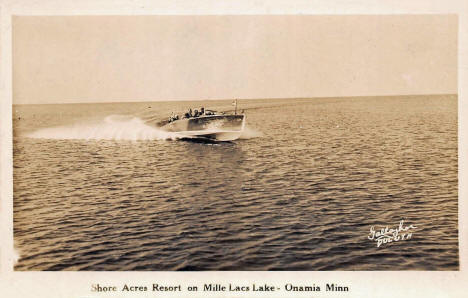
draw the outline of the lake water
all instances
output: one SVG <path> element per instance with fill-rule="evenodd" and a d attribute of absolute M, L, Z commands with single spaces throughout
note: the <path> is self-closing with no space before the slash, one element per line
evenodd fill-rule
<path fill-rule="evenodd" d="M 452 95 L 264 100 L 239 100 L 239 109 L 245 109 L 247 129 L 242 138 L 230 143 L 208 144 L 183 141 L 148 124 L 190 107 L 204 106 L 220 110 L 233 109 L 230 101 L 40 105 L 14 105 L 14 240 L 19 259 L 14 270 L 458 270 L 457 95 Z M 412 225 L 411 238 L 380 245 L 368 238 L 371 228 L 397 228 L 402 219 L 406 227 Z"/>

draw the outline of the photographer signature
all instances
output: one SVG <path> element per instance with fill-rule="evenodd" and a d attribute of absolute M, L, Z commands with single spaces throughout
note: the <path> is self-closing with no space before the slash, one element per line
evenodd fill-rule
<path fill-rule="evenodd" d="M 414 225 L 404 226 L 404 220 L 401 220 L 398 227 L 394 229 L 387 226 L 377 231 L 374 226 L 371 226 L 369 235 L 368 239 L 376 242 L 378 248 L 383 244 L 411 239 L 412 235 L 411 229 L 412 230 L 417 228 Z"/>

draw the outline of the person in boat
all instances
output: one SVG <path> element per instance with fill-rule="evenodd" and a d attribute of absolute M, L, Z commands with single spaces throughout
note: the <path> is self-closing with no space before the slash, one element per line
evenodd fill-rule
<path fill-rule="evenodd" d="M 199 114 L 198 110 L 194 110 L 194 115 L 192 116 L 197 117 L 199 116 Z"/>
<path fill-rule="evenodd" d="M 200 116 L 201 116 L 205 115 L 205 111 L 204 107 L 201 107 L 200 110 Z"/>

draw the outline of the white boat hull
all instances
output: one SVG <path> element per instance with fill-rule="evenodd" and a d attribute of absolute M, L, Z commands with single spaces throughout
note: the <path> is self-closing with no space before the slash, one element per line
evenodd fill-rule
<path fill-rule="evenodd" d="M 186 118 L 174 121 L 160 127 L 165 131 L 177 133 L 182 138 L 194 138 L 205 139 L 213 141 L 232 141 L 237 139 L 241 136 L 245 126 L 245 115 L 212 115 L 208 116 L 204 116 L 191 118 Z"/>

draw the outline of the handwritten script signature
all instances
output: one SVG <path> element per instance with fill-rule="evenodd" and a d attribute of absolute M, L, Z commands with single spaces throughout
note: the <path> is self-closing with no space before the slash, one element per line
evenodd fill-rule
<path fill-rule="evenodd" d="M 374 226 L 371 226 L 369 235 L 368 239 L 376 242 L 378 248 L 383 244 L 394 242 L 407 240 L 411 239 L 412 235 L 412 230 L 417 228 L 414 225 L 404 226 L 404 220 L 401 220 L 398 227 L 394 229 L 386 226 L 377 231 Z"/>

